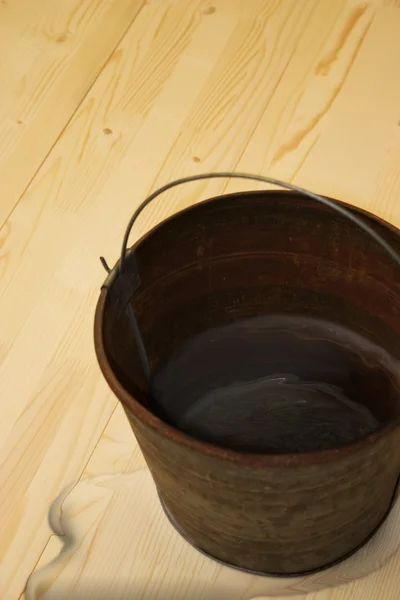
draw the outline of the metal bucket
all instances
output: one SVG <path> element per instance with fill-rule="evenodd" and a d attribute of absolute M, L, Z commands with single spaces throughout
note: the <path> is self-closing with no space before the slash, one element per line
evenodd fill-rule
<path fill-rule="evenodd" d="M 151 375 L 176 348 L 196 334 L 243 319 L 272 314 L 301 314 L 330 319 L 363 335 L 391 355 L 394 361 L 400 360 L 400 235 L 397 229 L 366 212 L 273 179 L 238 173 L 215 173 L 188 178 L 166 185 L 146 199 L 132 217 L 126 232 L 119 262 L 109 273 L 98 302 L 94 330 L 96 352 L 103 375 L 122 404 L 150 470 L 166 513 L 179 531 L 192 544 L 215 559 L 241 569 L 276 575 L 294 575 L 318 570 L 343 559 L 365 543 L 383 521 L 391 507 L 400 469 L 400 373 L 392 372 L 387 380 L 379 379 L 379 365 L 369 370 L 368 357 L 358 357 L 365 366 L 365 402 L 379 420 L 379 426 L 371 433 L 349 443 L 314 452 L 256 453 L 236 450 L 199 439 L 172 425 L 153 409 L 149 383 Z M 209 177 L 242 177 L 279 185 L 287 191 L 247 192 L 216 197 L 182 211 L 163 222 L 127 250 L 129 234 L 138 215 L 152 199 L 177 184 Z"/>

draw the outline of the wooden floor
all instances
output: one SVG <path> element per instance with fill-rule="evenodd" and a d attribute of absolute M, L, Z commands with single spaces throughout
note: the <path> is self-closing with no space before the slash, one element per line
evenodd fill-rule
<path fill-rule="evenodd" d="M 0 272 L 1 276 L 0 393 L 0 599 L 18 600 L 28 577 L 49 542 L 48 507 L 63 486 L 88 475 L 126 471 L 143 461 L 119 405 L 100 376 L 93 349 L 92 328 L 95 305 L 105 273 L 97 257 L 104 254 L 112 264 L 116 261 L 125 225 L 135 207 L 150 190 L 177 177 L 205 171 L 237 169 L 281 178 L 369 209 L 400 226 L 400 0 L 62 0 L 0 0 Z M 131 239 L 179 208 L 219 192 L 258 187 L 222 180 L 183 187 L 147 210 Z"/>

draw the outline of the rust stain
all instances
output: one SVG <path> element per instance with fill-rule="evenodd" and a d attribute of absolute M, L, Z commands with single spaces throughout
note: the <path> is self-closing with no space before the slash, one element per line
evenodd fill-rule
<path fill-rule="evenodd" d="M 371 20 L 366 27 L 355 49 L 341 81 L 333 90 L 332 94 L 325 106 L 317 113 L 309 123 L 300 130 L 294 134 L 291 140 L 285 144 L 282 144 L 274 156 L 271 162 L 271 166 L 272 166 L 282 159 L 285 155 L 297 149 L 302 141 L 316 126 L 328 112 L 342 89 L 360 49 L 373 21 Z"/>
<path fill-rule="evenodd" d="M 341 34 L 336 45 L 318 64 L 315 69 L 315 74 L 318 75 L 324 76 L 328 75 L 330 68 L 338 59 L 339 54 L 343 48 L 350 34 L 366 11 L 368 7 L 367 5 L 362 5 L 355 8 Z"/>

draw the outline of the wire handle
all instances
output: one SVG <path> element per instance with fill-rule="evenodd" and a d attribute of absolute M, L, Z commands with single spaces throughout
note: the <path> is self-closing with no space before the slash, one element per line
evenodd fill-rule
<path fill-rule="evenodd" d="M 287 182 L 265 176 L 238 172 L 214 172 L 188 176 L 171 182 L 161 187 L 149 195 L 138 207 L 133 214 L 127 226 L 123 239 L 119 263 L 112 270 L 108 268 L 106 261 L 101 256 L 101 262 L 109 274 L 113 273 L 117 276 L 124 271 L 128 249 L 129 237 L 134 224 L 141 213 L 154 199 L 170 189 L 182 184 L 205 179 L 228 178 L 235 178 L 244 179 L 262 182 L 278 186 L 285 189 L 299 193 L 309 198 L 327 206 L 344 216 L 361 228 L 377 242 L 390 256 L 399 267 L 400 265 L 400 255 L 375 231 L 361 219 L 350 211 L 334 201 Z"/>

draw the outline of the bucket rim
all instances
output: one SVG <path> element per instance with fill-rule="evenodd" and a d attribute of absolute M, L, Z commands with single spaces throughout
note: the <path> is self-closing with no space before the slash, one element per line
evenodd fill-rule
<path fill-rule="evenodd" d="M 373 446 L 400 426 L 400 418 L 383 424 L 372 432 L 350 443 L 326 450 L 292 453 L 275 454 L 271 453 L 250 453 L 232 450 L 193 437 L 167 423 L 158 417 L 141 403 L 125 389 L 116 376 L 108 359 L 103 340 L 103 327 L 105 308 L 111 287 L 103 285 L 96 306 L 94 324 L 94 342 L 96 357 L 102 373 L 108 385 L 125 410 L 130 413 L 140 422 L 154 430 L 160 435 L 167 438 L 176 443 L 213 459 L 254 468 L 275 468 L 308 467 L 315 465 L 337 461 L 364 449 L 368 446 Z M 294 195 L 304 202 L 308 199 L 296 192 L 281 190 L 270 189 L 268 190 L 252 190 L 219 195 L 191 205 L 182 209 L 162 220 L 142 235 L 128 250 L 128 255 L 133 252 L 146 240 L 162 226 L 195 208 L 230 198 L 251 195 Z M 378 216 L 360 207 L 326 196 L 332 200 L 390 230 L 400 238 L 400 231 L 397 227 Z"/>

